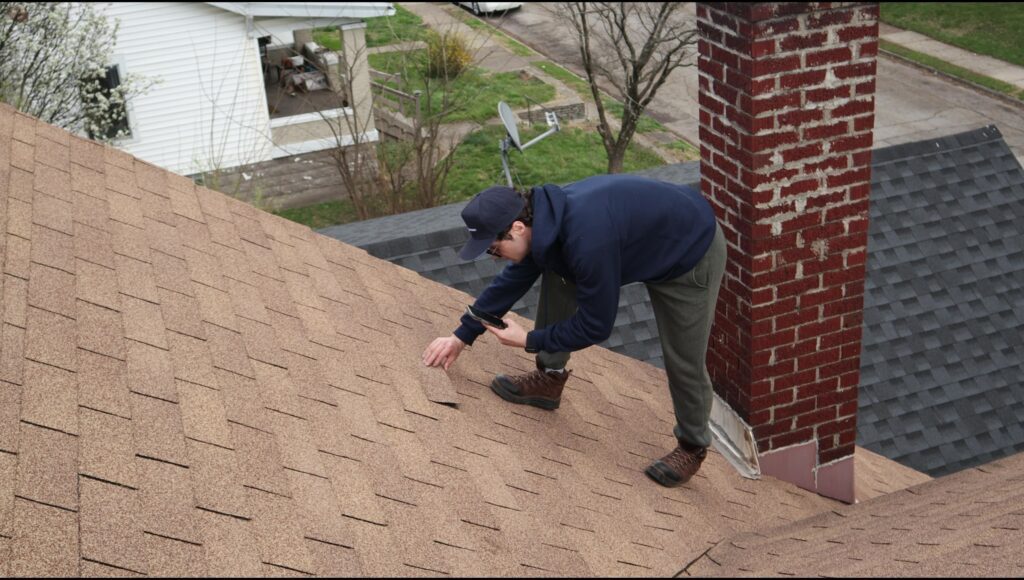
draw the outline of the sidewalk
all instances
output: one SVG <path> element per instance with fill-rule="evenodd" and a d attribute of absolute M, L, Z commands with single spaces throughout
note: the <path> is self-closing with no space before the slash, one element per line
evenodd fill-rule
<path fill-rule="evenodd" d="M 1017 66 L 994 58 L 978 54 L 946 44 L 915 32 L 903 30 L 881 22 L 880 27 L 880 38 L 945 61 L 968 70 L 1011 84 L 1024 91 L 1024 67 Z"/>

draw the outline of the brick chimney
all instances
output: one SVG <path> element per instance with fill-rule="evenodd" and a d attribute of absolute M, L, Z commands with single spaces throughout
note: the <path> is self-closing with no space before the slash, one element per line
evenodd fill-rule
<path fill-rule="evenodd" d="M 701 170 L 703 194 L 712 201 L 729 243 L 729 260 L 707 362 L 719 396 L 752 428 L 762 472 L 836 499 L 854 502 L 853 452 L 855 443 L 868 223 L 868 207 L 878 32 L 878 3 L 702 3 L 697 6 L 699 41 Z"/>

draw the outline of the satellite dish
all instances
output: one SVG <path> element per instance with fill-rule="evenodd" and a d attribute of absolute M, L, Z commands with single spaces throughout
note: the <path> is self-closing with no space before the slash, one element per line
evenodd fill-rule
<path fill-rule="evenodd" d="M 560 130 L 560 126 L 555 112 L 545 110 L 545 118 L 548 125 L 548 130 L 525 144 L 521 144 L 517 126 L 518 119 L 506 102 L 502 101 L 498 103 L 498 112 L 506 131 L 506 137 L 499 142 L 502 164 L 509 187 L 513 187 L 513 182 L 508 160 L 508 152 L 512 146 L 521 153 L 527 148 Z"/>
<path fill-rule="evenodd" d="M 517 118 L 507 103 L 501 101 L 498 105 L 498 109 L 499 115 L 503 123 L 512 144 L 518 150 L 522 151 L 520 139 L 517 126 Z"/>

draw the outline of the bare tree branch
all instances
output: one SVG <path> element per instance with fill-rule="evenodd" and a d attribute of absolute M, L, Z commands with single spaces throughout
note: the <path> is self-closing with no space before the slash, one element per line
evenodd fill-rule
<path fill-rule="evenodd" d="M 564 14 L 575 34 L 583 66 L 598 112 L 598 130 L 608 155 L 608 172 L 613 173 L 621 172 L 625 153 L 646 108 L 674 70 L 682 66 L 692 66 L 685 61 L 696 44 L 697 35 L 694 24 L 684 16 L 683 3 L 575 2 L 560 4 L 560 13 Z M 601 83 L 609 84 L 624 101 L 623 119 L 617 133 L 613 130 L 603 103 L 599 87 Z"/>

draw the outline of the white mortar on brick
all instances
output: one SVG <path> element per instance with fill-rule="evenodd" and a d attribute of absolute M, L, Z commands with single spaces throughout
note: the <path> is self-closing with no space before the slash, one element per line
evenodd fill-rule
<path fill-rule="evenodd" d="M 844 233 L 849 234 L 850 232 L 850 224 L 855 221 L 859 222 L 860 221 L 865 221 L 867 216 L 853 216 L 855 217 L 843 218 L 842 222 L 844 226 Z"/>
<path fill-rule="evenodd" d="M 753 191 L 763 191 L 772 190 L 776 196 L 761 207 L 773 209 L 781 206 L 792 205 L 795 211 L 779 213 L 756 221 L 760 225 L 771 225 L 773 235 L 781 235 L 783 222 L 804 214 L 808 201 L 819 197 L 826 196 L 845 189 L 845 186 L 823 189 L 785 198 L 778 197 L 782 188 L 791 185 L 794 180 L 803 180 L 812 176 L 803 174 L 759 186 Z M 768 171 L 796 168 L 809 163 L 816 163 L 831 158 L 827 155 L 823 155 L 796 161 L 777 167 L 768 168 Z M 845 233 L 849 233 L 849 223 L 863 219 L 855 216 L 843 219 Z M 824 183 L 823 172 L 819 169 L 813 176 Z M 861 150 L 848 152 L 847 155 L 853 155 Z"/>
<path fill-rule="evenodd" d="M 823 261 L 826 257 L 828 253 L 828 239 L 815 240 L 817 241 L 812 242 L 811 247 L 812 251 L 815 253 L 819 260 L 819 261 Z"/>
<path fill-rule="evenodd" d="M 771 225 L 772 229 L 773 235 L 777 236 L 782 234 L 783 226 L 784 222 L 804 214 L 803 208 L 795 208 L 795 211 L 784 212 L 765 218 L 760 219 L 756 223 L 760 225 Z M 825 194 L 810 192 L 794 198 L 788 198 L 777 203 L 768 205 L 767 207 L 777 207 L 783 205 L 797 205 L 801 200 L 805 206 L 806 201 L 812 197 L 817 197 Z"/>
<path fill-rule="evenodd" d="M 771 224 L 779 220 L 783 221 L 801 214 L 805 209 L 807 201 L 816 197 L 827 195 L 843 190 L 845 187 L 825 188 L 799 195 L 783 198 L 779 197 L 782 189 L 791 185 L 796 181 L 802 181 L 813 177 L 824 184 L 828 174 L 819 168 L 813 174 L 801 173 L 769 183 L 763 183 L 754 188 L 753 192 L 773 191 L 774 195 L 772 200 L 763 204 L 764 208 L 774 208 L 785 205 L 794 205 L 795 212 L 779 214 L 756 222 L 763 225 Z M 781 151 L 777 151 L 771 158 L 773 165 L 764 169 L 765 173 L 789 169 L 801 169 L 807 165 L 827 161 L 833 157 L 828 151 L 832 143 L 822 140 L 824 153 L 820 155 L 797 160 L 784 164 Z M 864 150 L 853 150 L 844 154 L 849 157 Z M 844 221 L 848 233 L 848 222 L 858 218 L 850 218 Z M 820 126 L 827 123 L 819 123 L 808 127 Z"/>
<path fill-rule="evenodd" d="M 826 70 L 826 75 L 823 86 L 826 88 L 835 88 L 843 83 L 835 76 L 833 67 Z"/>

